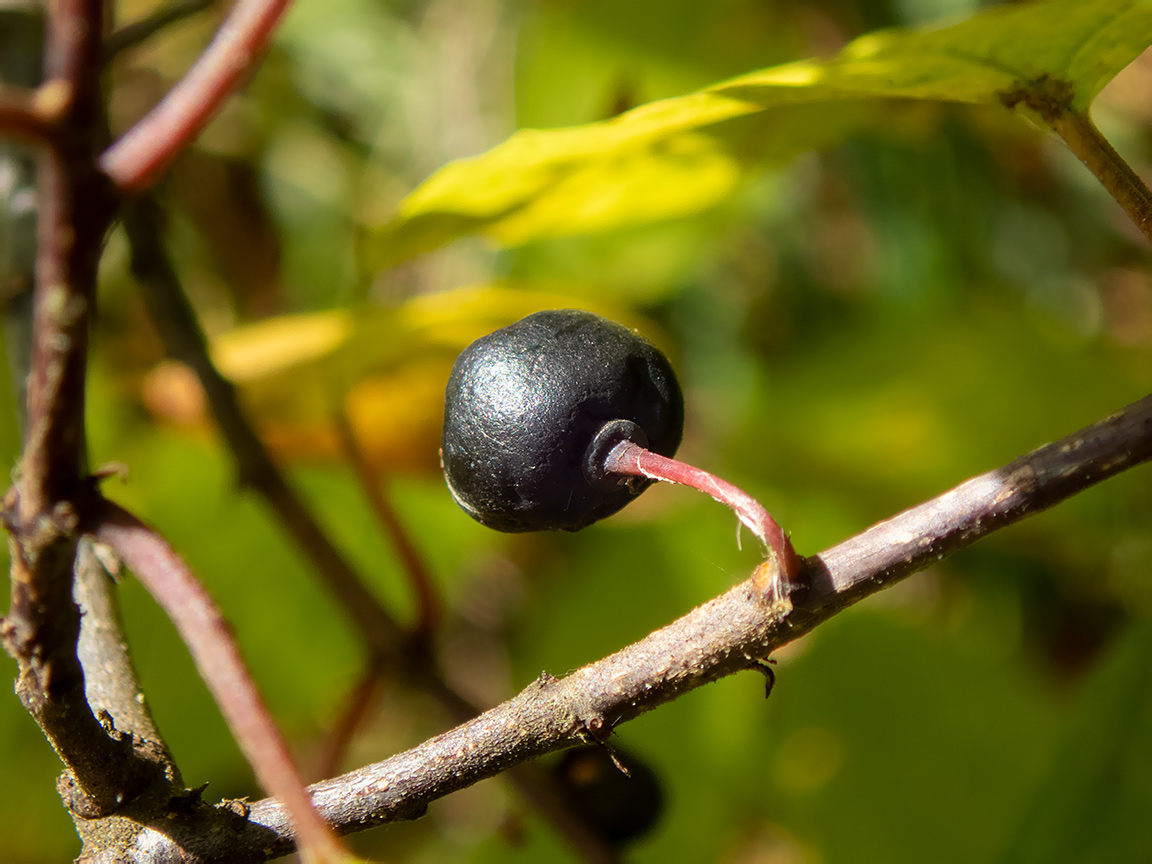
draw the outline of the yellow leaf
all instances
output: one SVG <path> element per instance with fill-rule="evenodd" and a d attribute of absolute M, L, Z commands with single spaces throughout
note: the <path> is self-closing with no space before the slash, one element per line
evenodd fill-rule
<path fill-rule="evenodd" d="M 875 116 L 881 100 L 906 99 L 1001 105 L 1004 94 L 1043 80 L 1059 82 L 1073 108 L 1084 111 L 1101 88 L 1152 41 L 1152 0 L 1053 0 L 1049 2 L 992 9 L 950 26 L 907 31 L 888 30 L 862 36 L 833 58 L 798 62 L 746 74 L 692 94 L 643 105 L 610 120 L 567 129 L 521 131 L 485 154 L 444 165 L 401 202 L 389 223 L 370 229 L 360 258 L 373 270 L 428 251 L 465 234 L 478 232 L 501 244 L 516 245 L 555 236 L 597 232 L 688 214 L 707 208 L 729 195 L 748 168 L 832 143 Z"/>

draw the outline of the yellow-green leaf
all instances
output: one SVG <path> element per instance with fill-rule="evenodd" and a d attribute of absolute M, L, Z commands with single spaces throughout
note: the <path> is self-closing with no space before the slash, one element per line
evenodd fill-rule
<path fill-rule="evenodd" d="M 1152 0 L 1056 0 L 990 10 L 957 24 L 909 31 L 881 31 L 858 38 L 833 59 L 796 62 L 744 75 L 695 93 L 644 105 L 610 120 L 565 129 L 521 131 L 487 153 L 445 165 L 403 200 L 389 223 L 369 232 L 364 260 L 373 270 L 425 252 L 465 234 L 478 232 L 501 244 L 515 245 L 550 237 L 602 231 L 697 212 L 727 197 L 751 165 L 783 160 L 839 139 L 872 115 L 880 100 L 895 98 L 1000 105 L 1003 95 L 1038 81 L 1060 81 L 1075 110 L 1085 110 L 1100 89 L 1152 41 Z"/>
<path fill-rule="evenodd" d="M 1018 7 L 994 9 L 952 26 L 912 31 L 889 30 L 863 36 L 846 47 L 837 57 L 827 61 L 804 61 L 746 75 L 716 86 L 713 91 L 771 106 L 792 100 L 812 101 L 847 97 L 894 97 L 975 103 L 998 103 L 1002 93 L 1044 77 L 1059 79 L 1071 85 L 1073 107 L 1083 111 L 1107 81 L 1127 65 L 1152 41 L 1152 4 L 1142 0 L 1057 0 Z"/>

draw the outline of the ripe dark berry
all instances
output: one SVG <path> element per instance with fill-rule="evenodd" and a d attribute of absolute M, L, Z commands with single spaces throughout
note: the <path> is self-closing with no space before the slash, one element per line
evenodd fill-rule
<path fill-rule="evenodd" d="M 664 795 L 660 781 L 651 768 L 638 757 L 615 744 L 612 751 L 597 745 L 586 745 L 567 750 L 551 771 L 559 792 L 572 809 L 610 845 L 619 848 L 648 834 L 657 822 L 664 808 Z"/>
<path fill-rule="evenodd" d="M 651 479 L 605 474 L 595 454 L 604 454 L 621 441 L 631 441 L 658 454 L 673 456 L 681 440 L 684 415 L 683 395 L 667 358 L 641 335 L 599 315 L 579 310 L 554 310 L 537 313 L 473 342 L 457 359 L 446 389 L 442 458 L 447 484 L 460 506 L 480 523 L 501 531 L 578 530 L 619 510 L 651 484 Z"/>

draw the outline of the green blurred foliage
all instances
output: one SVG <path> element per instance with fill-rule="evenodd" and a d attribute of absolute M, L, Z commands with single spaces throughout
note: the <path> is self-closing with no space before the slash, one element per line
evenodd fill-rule
<path fill-rule="evenodd" d="M 168 235 L 189 294 L 218 345 L 268 317 L 346 309 L 368 340 L 345 342 L 332 379 L 334 404 L 357 376 L 397 362 L 392 328 L 408 309 L 465 286 L 481 286 L 472 325 L 492 323 L 502 291 L 559 293 L 571 304 L 616 309 L 667 344 L 686 389 L 689 418 L 682 456 L 738 483 L 769 505 L 804 554 L 819 551 L 902 509 L 1097 419 L 1152 390 L 1152 289 L 1146 244 L 1088 173 L 1054 141 L 999 107 L 892 103 L 836 118 L 837 145 L 811 152 L 813 114 L 780 115 L 772 134 L 791 158 L 768 170 L 741 158 L 739 178 L 706 210 L 581 237 L 554 231 L 513 249 L 466 238 L 381 274 L 363 269 L 364 226 L 384 224 L 405 195 L 448 160 L 479 155 L 520 129 L 595 123 L 653 99 L 676 97 L 732 76 L 809 56 L 828 57 L 868 30 L 975 11 L 962 0 L 643 2 L 452 0 L 298 3 L 257 76 L 176 168 L 162 190 L 171 212 Z M 656 830 L 628 853 L 635 862 L 1141 861 L 1148 856 L 1152 729 L 1147 672 L 1152 666 L 1152 479 L 1145 466 L 997 535 L 847 612 L 781 653 L 778 685 L 767 701 L 759 677 L 747 674 L 710 686 L 620 728 L 616 737 L 661 777 L 668 809 Z M 312 766 L 362 668 L 355 636 L 256 496 L 238 489 L 229 457 L 198 410 L 195 389 L 156 375 L 163 353 L 127 274 L 124 238 L 113 235 L 104 262 L 90 391 L 91 462 L 126 461 L 129 482 L 108 481 L 107 492 L 159 527 L 192 564 L 229 616 L 259 684 L 306 766 Z M 448 677 L 476 700 L 494 704 L 545 671 L 558 675 L 620 648 L 747 576 L 756 554 L 735 547 L 733 517 L 700 494 L 656 487 L 620 515 L 573 536 L 499 536 L 473 523 L 453 505 L 434 467 L 437 440 L 424 434 L 421 459 L 381 458 L 390 496 L 433 572 L 449 610 L 439 644 Z M 128 632 L 149 700 L 190 785 L 210 781 L 209 797 L 260 794 L 170 625 L 129 574 L 119 586 Z M 568 862 L 573 854 L 497 780 L 436 803 L 426 819 L 357 836 L 357 849 L 386 861 Z M 78 847 L 53 791 L 56 760 L 14 698 L 0 701 L 0 857 L 17 862 L 63 861 Z M 414 613 L 402 571 L 345 464 L 289 423 L 275 441 L 296 482 L 381 598 L 405 621 Z M 115 63 L 111 117 L 123 129 L 199 52 L 222 12 L 191 19 Z M 1096 120 L 1139 171 L 1152 160 L 1152 63 L 1137 60 L 1095 102 Z M 450 721 L 418 695 L 387 686 L 345 766 L 381 759 L 442 729 Z M 389 403 L 397 426 L 429 419 L 423 401 Z M 0 452 L 15 465 L 16 426 L 2 422 Z M 8 376 L 2 376 L 0 410 L 14 416 Z M 146 3 L 121 2 L 123 19 L 145 13 Z M 315 383 L 291 366 L 288 381 Z"/>

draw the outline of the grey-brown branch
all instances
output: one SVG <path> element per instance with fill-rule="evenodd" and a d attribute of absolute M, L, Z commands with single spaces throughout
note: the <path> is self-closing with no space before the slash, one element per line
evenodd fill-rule
<path fill-rule="evenodd" d="M 319 812 L 342 833 L 420 815 L 431 801 L 539 756 L 589 740 L 605 740 L 615 726 L 712 681 L 758 665 L 757 660 L 807 632 L 846 607 L 1012 523 L 1046 509 L 1114 475 L 1152 458 L 1152 395 L 1095 424 L 910 509 L 806 561 L 800 589 L 793 594 L 793 610 L 784 617 L 773 613 L 751 578 L 631 646 L 558 680 L 545 674 L 512 699 L 474 719 L 397 756 L 309 787 Z M 252 804 L 245 820 L 233 817 L 223 846 L 206 855 L 182 860 L 255 862 L 286 853 L 291 847 L 291 828 L 281 803 L 268 799 Z M 153 832 L 149 841 L 164 846 L 165 837 Z"/>
<path fill-rule="evenodd" d="M 85 479 L 84 416 L 87 342 L 95 299 L 96 268 L 112 207 L 108 185 L 97 172 L 87 143 L 97 136 L 103 114 L 98 56 L 104 4 L 98 0 L 63 0 L 53 5 L 43 66 L 46 82 L 25 108 L 41 112 L 41 145 L 37 153 L 37 233 L 24 446 L 15 488 L 3 499 L 2 519 L 11 537 L 10 610 L 0 622 L 0 644 L 19 664 L 15 690 L 23 705 L 44 732 L 67 769 L 58 787 L 72 814 L 97 818 L 113 811 L 161 772 L 162 753 L 135 745 L 133 739 L 94 714 L 86 697 L 85 676 L 76 652 L 81 614 L 73 598 L 73 571 L 77 547 L 74 498 Z"/>

